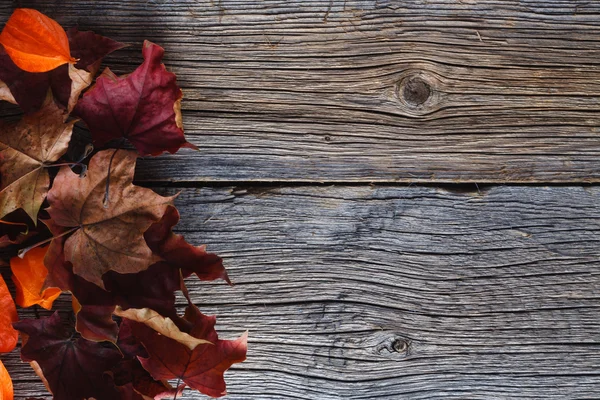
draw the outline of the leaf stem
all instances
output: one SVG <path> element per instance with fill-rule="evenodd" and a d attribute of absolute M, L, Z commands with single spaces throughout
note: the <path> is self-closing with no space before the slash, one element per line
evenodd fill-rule
<path fill-rule="evenodd" d="M 175 393 L 173 399 L 174 400 L 178 399 L 177 398 L 178 393 L 179 389 L 179 386 L 181 381 L 181 377 L 178 377 L 177 383 L 175 389 Z"/>
<path fill-rule="evenodd" d="M 113 160 L 116 154 L 119 150 L 117 147 L 112 155 L 109 162 L 108 171 L 106 182 L 105 191 L 105 195 L 103 201 L 103 206 L 104 208 L 108 208 L 109 197 L 110 183 L 110 177 L 112 165 Z"/>
<path fill-rule="evenodd" d="M 59 238 L 73 232 L 81 227 L 77 226 L 60 234 L 61 235 L 54 236 L 52 237 L 37 243 L 22 249 L 18 251 L 18 257 L 23 258 L 26 253 L 34 248 L 38 247 L 51 241 L 56 238 Z"/>

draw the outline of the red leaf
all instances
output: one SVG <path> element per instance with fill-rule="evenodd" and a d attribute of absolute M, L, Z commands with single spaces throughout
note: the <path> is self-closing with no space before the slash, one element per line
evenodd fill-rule
<path fill-rule="evenodd" d="M 131 74 L 124 77 L 117 77 L 107 68 L 98 79 L 95 84 L 79 101 L 75 109 L 75 114 L 83 119 L 89 127 L 96 145 L 101 146 L 111 140 L 123 137 L 127 138 L 136 148 L 141 155 L 158 155 L 166 151 L 174 153 L 181 147 L 197 148 L 186 141 L 181 124 L 180 102 L 182 93 L 176 82 L 175 74 L 167 72 L 161 61 L 164 54 L 164 48 L 145 40 L 143 49 L 144 63 Z"/>
<path fill-rule="evenodd" d="M 216 318 L 203 315 L 195 306 L 189 306 L 186 310 L 184 319 L 189 323 L 189 334 L 197 338 L 209 340 L 212 344 L 199 345 L 193 350 L 182 344 L 159 334 L 143 324 L 128 321 L 132 326 L 133 333 L 142 343 L 149 354 L 148 358 L 138 357 L 144 368 L 157 380 L 180 379 L 189 386 L 209 396 L 218 397 L 225 395 L 226 390 L 223 374 L 232 364 L 244 361 L 246 357 L 247 345 L 247 333 L 235 340 L 220 340 L 214 328 Z"/>
<path fill-rule="evenodd" d="M 178 210 L 170 205 L 160 221 L 151 225 L 144 235 L 146 242 L 153 252 L 161 256 L 164 260 L 172 265 L 182 269 L 184 277 L 188 277 L 194 272 L 201 280 L 210 281 L 217 279 L 222 279 L 231 284 L 226 271 L 222 263 L 222 259 L 215 254 L 206 252 L 204 246 L 193 246 L 185 241 L 183 237 L 172 232 L 172 228 L 179 222 L 180 218 Z"/>
<path fill-rule="evenodd" d="M 0 42 L 16 65 L 24 71 L 33 72 L 47 72 L 63 64 L 77 62 L 70 54 L 68 37 L 63 29 L 57 22 L 35 10 L 31 9 L 20 8 L 15 10 L 0 34 Z"/>
<path fill-rule="evenodd" d="M 115 387 L 105 378 L 104 373 L 112 369 L 123 358 L 116 346 L 106 342 L 100 343 L 86 340 L 73 334 L 72 330 L 64 326 L 58 314 L 54 313 L 51 317 L 42 318 L 37 320 L 24 320 L 14 324 L 15 328 L 28 337 L 21 351 L 21 357 L 23 361 L 36 361 L 41 369 L 55 400 L 87 399 L 92 397 L 98 400 L 113 400 L 119 397 Z"/>

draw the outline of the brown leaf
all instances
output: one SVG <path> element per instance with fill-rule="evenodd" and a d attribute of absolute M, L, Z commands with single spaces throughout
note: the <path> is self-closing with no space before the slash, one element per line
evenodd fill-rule
<path fill-rule="evenodd" d="M 165 317 L 156 312 L 148 308 L 140 309 L 131 308 L 127 310 L 123 310 L 121 307 L 117 306 L 114 313 L 118 316 L 142 323 L 164 336 L 172 339 L 184 345 L 192 350 L 200 344 L 210 344 L 210 341 L 193 337 L 186 333 L 181 331 L 170 318 Z"/>
<path fill-rule="evenodd" d="M 71 136 L 74 122 L 64 123 L 65 114 L 61 111 L 49 97 L 44 107 L 37 112 L 26 116 L 18 123 L 0 127 L 2 134 L 0 141 L 0 218 L 17 209 L 23 208 L 35 224 L 37 220 L 37 214 L 49 188 L 50 181 L 46 166 L 51 163 L 56 161 L 66 152 Z"/>
<path fill-rule="evenodd" d="M 64 260 L 72 263 L 74 273 L 103 288 L 102 274 L 110 270 L 120 273 L 135 273 L 146 269 L 159 259 L 146 244 L 143 234 L 152 223 L 159 220 L 174 197 L 163 197 L 148 189 L 132 185 L 136 157 L 136 152 L 121 150 L 106 150 L 96 154 L 90 161 L 87 175 L 82 179 L 65 166 L 60 170 L 48 195 L 49 206 L 48 210 L 54 225 L 75 231 L 64 243 Z M 49 254 L 56 254 L 56 246 L 61 246 L 61 241 L 54 239 L 50 246 Z M 106 197 L 107 180 L 109 189 Z"/>

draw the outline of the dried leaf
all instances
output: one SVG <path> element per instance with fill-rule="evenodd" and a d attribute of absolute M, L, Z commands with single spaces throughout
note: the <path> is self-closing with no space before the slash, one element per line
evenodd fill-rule
<path fill-rule="evenodd" d="M 232 364 L 244 361 L 246 357 L 247 345 L 247 334 L 243 334 L 240 338 L 232 341 L 219 339 L 214 328 L 216 321 L 215 317 L 204 316 L 195 306 L 188 306 L 184 319 L 190 324 L 188 333 L 197 338 L 208 340 L 213 344 L 199 345 L 193 350 L 174 340 L 160 334 L 143 324 L 132 322 L 132 333 L 141 341 L 149 354 L 147 358 L 139 358 L 142 365 L 156 380 L 180 379 L 189 386 L 209 396 L 218 397 L 226 395 L 225 384 L 223 374 Z"/>
<path fill-rule="evenodd" d="M 0 400 L 13 400 L 14 396 L 13 391 L 13 386 L 11 378 L 3 363 L 0 360 Z"/>
<path fill-rule="evenodd" d="M 34 320 L 23 320 L 13 325 L 28 338 L 21 351 L 21 360 L 29 362 L 34 361 L 38 363 L 41 369 L 55 400 L 66 400 L 94 398 L 98 400 L 113 400 L 119 397 L 116 388 L 105 379 L 104 373 L 110 370 L 120 362 L 122 355 L 114 345 L 106 342 L 100 343 L 86 340 L 73 334 L 72 330 L 64 326 L 57 312 L 53 316 Z"/>
<path fill-rule="evenodd" d="M 132 185 L 136 156 L 135 152 L 120 150 L 106 150 L 96 154 L 90 162 L 87 174 L 83 179 L 66 167 L 61 168 L 48 195 L 48 201 L 50 206 L 47 210 L 55 225 L 75 231 L 64 243 L 65 260 L 72 263 L 74 273 L 103 288 L 102 275 L 110 270 L 122 273 L 135 273 L 146 269 L 159 259 L 146 244 L 143 235 L 149 226 L 160 219 L 174 197 L 161 197 L 152 190 Z M 52 240 L 49 253 L 54 255 L 60 242 Z M 108 198 L 106 194 L 107 180 L 110 180 Z"/>
<path fill-rule="evenodd" d="M 5 281 L 0 274 L 0 310 L 3 310 L 0 313 L 0 353 L 10 352 L 15 348 L 18 340 L 18 332 L 13 328 L 12 323 L 18 321 L 17 311 L 11 295 Z"/>
<path fill-rule="evenodd" d="M 39 209 L 47 193 L 50 183 L 49 175 L 46 167 L 53 162 L 57 161 L 66 151 L 72 134 L 73 122 L 64 123 L 64 113 L 51 101 L 47 101 L 46 105 L 36 113 L 25 116 L 22 120 L 17 123 L 2 127 L 2 136 L 0 140 L 0 218 L 13 211 L 20 208 L 24 209 L 34 223 L 36 223 Z"/>
<path fill-rule="evenodd" d="M 62 107 L 71 111 L 84 85 L 90 83 L 97 72 L 103 57 L 125 45 L 89 31 L 81 32 L 74 28 L 67 32 L 72 54 L 79 59 L 76 65 L 63 65 L 51 71 L 44 73 L 32 73 L 24 71 L 15 65 L 3 48 L 0 48 L 0 80 L 4 81 L 8 87 L 17 104 L 27 113 L 35 111 L 41 107 L 47 93 L 51 88 L 56 102 Z M 77 80 L 73 79 L 76 70 Z M 6 96 L 8 101 L 11 99 Z"/>
<path fill-rule="evenodd" d="M 167 262 L 173 266 L 182 269 L 183 276 L 187 277 L 194 273 L 202 280 L 207 281 L 211 281 L 217 279 L 222 279 L 231 284 L 228 276 L 222 262 L 222 259 L 215 254 L 206 252 L 205 246 L 193 246 L 185 241 L 183 236 L 172 233 L 172 228 L 179 222 L 180 216 L 178 210 L 170 205 L 161 220 L 151 225 L 149 229 L 145 232 L 144 236 L 148 245 L 154 252 L 162 257 Z"/>
<path fill-rule="evenodd" d="M 115 311 L 115 315 L 144 324 L 164 336 L 174 340 L 193 350 L 200 344 L 211 344 L 210 341 L 193 337 L 186 333 L 181 331 L 170 318 L 165 317 L 153 310 L 147 308 L 143 309 L 137 309 L 131 308 L 127 310 L 124 310 L 120 307 L 116 307 Z"/>
<path fill-rule="evenodd" d="M 50 310 L 54 301 L 61 294 L 61 290 L 55 287 L 42 290 L 48 272 L 44 264 L 44 258 L 48 248 L 46 247 L 39 247 L 30 250 L 26 253 L 23 258 L 17 257 L 13 257 L 10 262 L 12 273 L 12 277 L 17 289 L 16 303 L 22 307 L 29 307 L 37 304 L 46 309 Z"/>
<path fill-rule="evenodd" d="M 167 151 L 174 154 L 181 147 L 197 148 L 186 141 L 181 124 L 180 102 L 182 93 L 176 82 L 175 75 L 167 71 L 161 62 L 165 49 L 145 40 L 143 51 L 145 62 L 131 74 L 124 77 L 118 77 L 106 69 L 90 90 L 86 92 L 75 108 L 74 113 L 83 119 L 89 127 L 96 145 L 101 146 L 111 140 L 123 137 L 127 138 L 136 148 L 141 155 L 157 155 Z"/>
<path fill-rule="evenodd" d="M 78 62 L 70 54 L 69 42 L 65 31 L 57 22 L 37 11 L 32 9 L 19 8 L 14 11 L 0 34 L 0 43 L 17 66 L 24 71 L 33 72 L 47 72 L 63 64 Z"/>

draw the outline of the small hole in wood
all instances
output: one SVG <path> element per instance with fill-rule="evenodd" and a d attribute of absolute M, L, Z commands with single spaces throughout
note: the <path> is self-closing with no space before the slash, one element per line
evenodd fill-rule
<path fill-rule="evenodd" d="M 325 136 L 325 141 L 329 142 L 330 140 L 331 142 L 331 137 L 329 136 Z"/>

